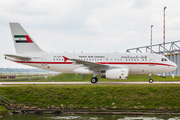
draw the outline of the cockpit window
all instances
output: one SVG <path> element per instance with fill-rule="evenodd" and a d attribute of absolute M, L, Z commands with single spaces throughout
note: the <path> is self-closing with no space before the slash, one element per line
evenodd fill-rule
<path fill-rule="evenodd" d="M 167 59 L 166 58 L 162 58 L 161 61 L 167 61 Z"/>

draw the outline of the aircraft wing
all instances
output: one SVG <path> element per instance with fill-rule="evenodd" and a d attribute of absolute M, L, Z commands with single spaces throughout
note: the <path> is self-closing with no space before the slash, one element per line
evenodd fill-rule
<path fill-rule="evenodd" d="M 76 62 L 74 64 L 84 65 L 82 66 L 85 67 L 86 67 L 90 70 L 96 70 L 94 71 L 104 70 L 118 68 L 123 69 L 124 68 L 128 68 L 129 70 L 129 67 L 127 66 L 114 66 L 101 64 L 88 61 L 81 60 L 68 58 L 63 56 L 64 60 L 65 61 L 70 60 Z"/>
<path fill-rule="evenodd" d="M 101 64 L 92 62 L 86 61 L 75 59 L 71 59 L 63 56 L 65 60 L 65 61 L 70 60 L 75 62 L 75 64 L 83 65 L 84 67 L 88 67 L 90 71 L 91 70 L 94 70 L 105 69 L 105 70 L 111 67 L 108 65 Z"/>
<path fill-rule="evenodd" d="M 4 54 L 6 59 L 6 57 L 9 57 L 14 58 L 18 60 L 28 61 L 32 59 L 31 58 L 26 56 L 13 55 L 9 54 Z"/>
<path fill-rule="evenodd" d="M 110 67 L 107 65 L 105 65 L 97 63 L 86 61 L 74 59 L 68 59 L 75 62 L 77 63 L 75 64 L 83 64 L 84 66 L 91 67 Z"/>

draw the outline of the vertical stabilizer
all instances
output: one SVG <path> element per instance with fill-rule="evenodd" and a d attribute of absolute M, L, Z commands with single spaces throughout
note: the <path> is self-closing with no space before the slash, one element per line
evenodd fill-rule
<path fill-rule="evenodd" d="M 12 35 L 14 44 L 15 45 L 16 53 L 19 54 L 37 53 L 43 53 L 44 51 L 40 49 L 38 45 L 35 42 L 23 28 L 19 23 L 9 23 L 10 25 Z"/>

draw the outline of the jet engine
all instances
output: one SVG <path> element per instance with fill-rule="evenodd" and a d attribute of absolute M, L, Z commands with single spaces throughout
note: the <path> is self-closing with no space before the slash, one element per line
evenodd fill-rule
<path fill-rule="evenodd" d="M 125 69 L 110 69 L 105 71 L 101 71 L 101 78 L 114 79 L 127 79 L 129 74 L 129 69 L 123 68 Z"/>

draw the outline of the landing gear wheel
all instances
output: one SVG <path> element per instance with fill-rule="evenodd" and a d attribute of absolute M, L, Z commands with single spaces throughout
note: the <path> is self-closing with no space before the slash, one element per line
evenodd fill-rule
<path fill-rule="evenodd" d="M 93 77 L 92 79 L 91 77 L 91 83 L 95 83 L 99 80 L 98 79 L 97 77 Z"/>
<path fill-rule="evenodd" d="M 153 83 L 153 79 L 149 79 L 149 83 Z"/>

